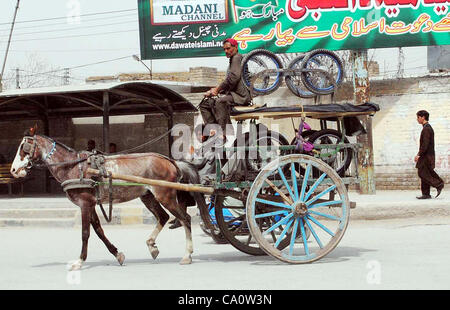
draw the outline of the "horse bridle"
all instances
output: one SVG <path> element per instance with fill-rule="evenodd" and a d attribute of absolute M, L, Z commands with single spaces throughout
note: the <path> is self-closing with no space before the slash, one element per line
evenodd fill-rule
<path fill-rule="evenodd" d="M 22 150 L 25 154 L 29 156 L 29 162 L 26 168 L 28 170 L 32 168 L 33 166 L 33 158 L 35 154 L 37 145 L 37 143 L 34 137 L 30 136 L 24 136 L 25 141 L 24 141 L 22 146 Z M 27 140 L 31 139 L 32 141 L 31 143 Z"/>
<path fill-rule="evenodd" d="M 34 157 L 36 150 L 37 146 L 37 142 L 34 136 L 25 136 L 24 138 L 25 140 L 22 146 L 22 150 L 25 154 L 29 155 L 29 162 L 26 168 L 28 170 L 32 168 L 34 164 Z M 56 143 L 57 142 L 53 141 L 51 150 L 46 156 L 44 160 L 48 159 L 52 156 L 56 149 Z M 28 142 L 28 138 L 32 140 L 32 143 Z"/>

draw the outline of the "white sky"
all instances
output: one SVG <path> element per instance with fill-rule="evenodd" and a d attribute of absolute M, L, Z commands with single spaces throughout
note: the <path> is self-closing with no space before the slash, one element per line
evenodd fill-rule
<path fill-rule="evenodd" d="M 139 42 L 137 0 L 21 0 L 12 42 L 5 72 L 5 76 L 16 67 L 23 67 L 30 55 L 34 54 L 53 67 L 61 68 L 78 66 L 116 58 L 127 57 L 117 61 L 94 65 L 71 70 L 72 83 L 80 83 L 87 77 L 95 75 L 113 75 L 123 72 L 147 72 L 146 68 L 130 56 L 140 53 Z M 154 72 L 188 71 L 189 67 L 202 66 L 216 67 L 220 70 L 225 70 L 229 61 L 224 57 L 202 58 L 154 60 L 152 64 Z M 0 64 L 2 64 L 10 27 L 17 0 L 0 0 Z M 422 71 L 426 70 L 426 47 L 404 48 L 406 75 L 417 70 Z M 375 58 L 380 64 L 380 70 L 384 71 L 385 63 L 388 71 L 397 70 L 398 49 L 379 49 L 369 51 L 369 58 L 375 52 Z M 79 24 L 70 24 L 68 18 L 36 22 L 22 22 L 25 21 L 68 16 L 71 12 L 70 3 L 78 2 L 80 6 L 80 14 L 87 14 L 111 11 L 126 10 L 134 10 L 120 13 L 89 16 L 82 16 Z M 47 38 L 61 37 L 55 40 Z M 150 60 L 145 63 L 150 67 Z M 98 34 L 107 32 L 110 34 Z"/>

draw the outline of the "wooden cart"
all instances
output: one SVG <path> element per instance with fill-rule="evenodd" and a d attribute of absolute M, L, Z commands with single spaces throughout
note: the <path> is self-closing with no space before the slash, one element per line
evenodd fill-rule
<path fill-rule="evenodd" d="M 218 158 L 216 162 L 217 172 L 215 180 L 208 184 L 184 184 L 145 179 L 137 177 L 112 174 L 112 178 L 143 184 L 172 187 L 179 190 L 203 193 L 212 197 L 209 209 L 206 203 L 198 206 L 203 223 L 215 240 L 225 239 L 240 251 L 253 255 L 261 255 L 268 254 L 284 262 L 295 264 L 313 262 L 325 256 L 335 248 L 343 237 L 349 221 L 351 204 L 349 200 L 347 189 L 349 184 L 359 183 L 357 168 L 352 175 L 340 176 L 337 171 L 324 160 L 343 151 L 352 153 L 352 159 L 356 163 L 355 151 L 361 146 L 356 143 L 346 143 L 343 139 L 334 143 L 314 145 L 314 151 L 307 154 L 297 153 L 295 145 L 270 143 L 264 146 L 258 144 L 223 148 L 224 152 L 247 152 L 254 150 L 263 154 L 271 154 L 268 161 L 258 168 L 257 172 L 242 180 L 225 179 L 222 170 L 224 161 Z M 334 118 L 342 124 L 345 116 L 374 115 L 374 111 L 361 112 L 323 113 L 299 111 L 295 112 L 256 112 L 250 110 L 233 117 L 239 121 L 248 119 L 306 117 L 321 119 Z M 272 158 L 273 150 L 278 153 Z M 344 131 L 344 125 L 339 126 Z"/>

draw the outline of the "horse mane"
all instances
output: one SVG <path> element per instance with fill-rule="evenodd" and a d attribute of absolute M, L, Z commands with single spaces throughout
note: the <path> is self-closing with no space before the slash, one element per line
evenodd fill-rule
<path fill-rule="evenodd" d="M 44 135 L 40 135 L 40 136 L 49 140 L 56 143 L 58 145 L 62 147 L 68 151 L 71 152 L 79 153 L 77 151 L 71 148 L 60 142 L 49 137 Z"/>

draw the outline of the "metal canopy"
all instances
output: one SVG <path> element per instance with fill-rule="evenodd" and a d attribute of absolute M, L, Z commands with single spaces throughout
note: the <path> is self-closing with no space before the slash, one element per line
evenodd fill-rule
<path fill-rule="evenodd" d="M 130 82 L 103 83 L 88 85 L 12 90 L 0 93 L 0 121 L 49 119 L 57 117 L 105 117 L 123 115 L 149 114 L 158 113 L 170 118 L 174 112 L 196 112 L 197 110 L 190 102 L 177 92 L 190 92 L 191 86 L 185 83 L 158 81 L 158 84 L 150 82 L 136 81 Z"/>

